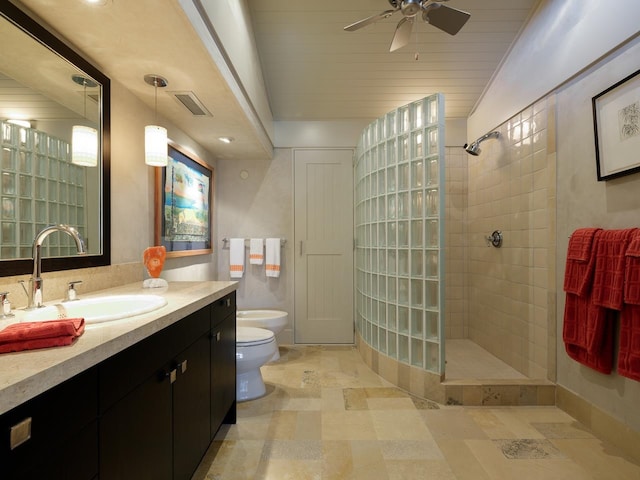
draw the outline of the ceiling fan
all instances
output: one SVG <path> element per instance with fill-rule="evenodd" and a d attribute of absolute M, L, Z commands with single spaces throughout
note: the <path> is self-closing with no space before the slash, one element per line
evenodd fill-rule
<path fill-rule="evenodd" d="M 420 13 L 423 21 L 452 35 L 456 35 L 470 17 L 469 13 L 444 5 L 447 0 L 387 0 L 393 8 L 363 19 L 344 27 L 344 31 L 354 31 L 383 19 L 388 18 L 398 11 L 402 13 L 403 17 L 398 24 L 390 48 L 390 52 L 400 49 L 409 43 L 413 24 Z"/>

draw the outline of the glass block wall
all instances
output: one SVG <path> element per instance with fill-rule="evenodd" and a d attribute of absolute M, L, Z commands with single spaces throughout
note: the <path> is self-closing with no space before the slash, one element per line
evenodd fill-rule
<path fill-rule="evenodd" d="M 362 339 L 374 349 L 398 361 L 439 374 L 444 373 L 443 308 L 443 257 L 444 168 L 440 165 L 444 160 L 444 98 L 440 93 L 391 111 L 371 124 L 363 131 L 356 153 L 355 179 L 356 281 L 356 327 Z"/>
<path fill-rule="evenodd" d="M 82 236 L 86 239 L 85 188 L 85 169 L 71 163 L 71 152 L 69 143 L 38 130 L 0 121 L 0 154 L 1 198 L 2 206 L 0 216 L 0 259 L 32 258 L 32 244 L 36 233 L 51 224 L 67 224 L 76 228 Z M 66 256 L 78 252 L 73 239 L 67 235 L 54 235 L 49 237 L 42 247 L 43 256 Z"/>

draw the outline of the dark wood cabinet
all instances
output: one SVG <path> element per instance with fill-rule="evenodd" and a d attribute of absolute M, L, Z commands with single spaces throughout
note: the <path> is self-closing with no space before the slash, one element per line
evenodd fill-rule
<path fill-rule="evenodd" d="M 233 418 L 235 422 L 235 295 L 231 295 L 196 312 L 101 364 L 100 375 L 100 480 L 121 480 L 145 478 L 183 480 L 190 479 L 206 451 L 212 438 L 212 404 L 217 405 L 216 411 L 226 408 L 224 414 L 218 414 L 216 431 L 233 406 Z M 232 368 L 233 388 L 217 385 L 223 381 L 229 383 L 228 373 L 212 375 L 212 369 L 217 364 Z M 214 320 L 222 310 L 234 323 L 220 323 Z M 228 338 L 233 338 L 233 349 L 229 349 Z M 212 325 L 216 325 L 216 331 L 212 334 Z M 217 347 L 218 343 L 224 344 L 225 348 Z M 220 310 L 219 305 L 227 306 Z"/>
<path fill-rule="evenodd" d="M 0 478 L 14 480 L 96 480 L 122 480 L 147 478 L 157 480 L 187 480 L 191 478 L 222 422 L 235 422 L 236 414 L 235 390 L 235 293 L 232 293 L 169 326 L 58 386 L 0 416 Z M 26 419 L 31 419 L 31 437 L 19 446 L 11 448 L 11 429 L 19 428 Z"/>
<path fill-rule="evenodd" d="M 76 376 L 0 416 L 1 443 L 0 448 L 0 478 L 23 480 L 39 480 L 45 478 L 49 480 L 91 480 L 98 475 L 97 384 L 97 369 L 93 368 Z"/>
<path fill-rule="evenodd" d="M 132 479 L 151 478 L 159 480 L 172 480 L 172 429 L 171 416 L 172 408 L 170 379 L 161 373 L 148 378 L 135 388 L 103 414 L 100 419 L 100 480 L 119 479 Z"/>
<path fill-rule="evenodd" d="M 220 322 L 215 324 L 212 329 L 211 356 L 211 439 L 213 439 L 222 423 L 236 424 L 236 366 L 235 362 L 236 348 L 236 322 L 235 311 Z"/>
<path fill-rule="evenodd" d="M 189 480 L 201 460 L 210 443 L 209 419 L 210 415 L 210 334 L 201 337 L 178 357 L 177 372 L 177 378 L 173 385 L 173 462 L 174 480 Z"/>

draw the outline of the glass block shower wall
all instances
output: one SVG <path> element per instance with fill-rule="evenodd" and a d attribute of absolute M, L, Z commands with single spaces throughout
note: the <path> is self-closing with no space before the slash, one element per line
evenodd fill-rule
<path fill-rule="evenodd" d="M 374 349 L 395 360 L 439 374 L 444 372 L 443 310 L 444 306 L 443 269 L 444 167 L 444 98 L 440 93 L 391 111 L 371 124 L 363 131 L 356 153 L 355 179 L 356 281 L 356 327 L 362 339 Z"/>
<path fill-rule="evenodd" d="M 36 233 L 51 224 L 67 224 L 76 228 L 82 236 L 86 239 L 85 186 L 85 168 L 71 163 L 71 152 L 69 143 L 38 130 L 0 121 L 0 175 L 2 179 L 0 225 L 0 259 L 31 258 L 33 241 Z M 65 256 L 76 253 L 77 249 L 72 238 L 66 235 L 52 235 L 42 247 L 42 256 Z"/>

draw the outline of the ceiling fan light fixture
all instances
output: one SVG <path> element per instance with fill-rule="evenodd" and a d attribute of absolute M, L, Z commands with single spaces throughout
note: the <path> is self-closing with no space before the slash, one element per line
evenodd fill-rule
<path fill-rule="evenodd" d="M 422 8 L 421 4 L 421 0 L 403 0 L 400 5 L 401 13 L 406 17 L 412 17 L 416 15 Z"/>

